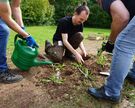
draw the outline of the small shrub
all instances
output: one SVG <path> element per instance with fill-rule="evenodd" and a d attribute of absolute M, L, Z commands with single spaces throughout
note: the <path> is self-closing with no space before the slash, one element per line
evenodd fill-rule
<path fill-rule="evenodd" d="M 54 22 L 52 17 L 54 12 L 54 7 L 51 5 L 50 5 L 48 0 L 22 0 L 22 5 L 21 5 L 23 17 L 23 19 L 26 25 L 43 25 L 41 24 L 49 25 L 53 23 Z"/>
<path fill-rule="evenodd" d="M 107 61 L 107 57 L 101 54 L 102 55 L 98 56 L 96 63 L 99 65 L 101 65 L 103 68 L 104 66 L 105 65 Z"/>

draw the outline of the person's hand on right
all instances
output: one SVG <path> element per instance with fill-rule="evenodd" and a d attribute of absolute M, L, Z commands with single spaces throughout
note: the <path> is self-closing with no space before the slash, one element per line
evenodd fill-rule
<path fill-rule="evenodd" d="M 78 63 L 84 63 L 84 61 L 81 55 L 77 52 L 76 51 L 75 57 Z"/>
<path fill-rule="evenodd" d="M 30 47 L 34 48 L 35 47 L 39 47 L 35 40 L 34 39 L 30 34 L 29 36 L 25 38 L 26 40 L 27 45 Z"/>

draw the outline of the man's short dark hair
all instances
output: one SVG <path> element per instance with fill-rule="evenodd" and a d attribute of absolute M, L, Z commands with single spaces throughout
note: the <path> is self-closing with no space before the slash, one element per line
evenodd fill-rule
<path fill-rule="evenodd" d="M 75 12 L 79 15 L 82 11 L 86 11 L 87 15 L 88 13 L 89 15 L 90 11 L 88 7 L 86 2 L 82 2 L 84 3 L 82 5 L 77 7 L 75 10 Z"/>

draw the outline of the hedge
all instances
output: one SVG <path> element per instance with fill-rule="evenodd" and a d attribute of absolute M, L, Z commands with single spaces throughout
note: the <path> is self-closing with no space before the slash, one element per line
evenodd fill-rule
<path fill-rule="evenodd" d="M 22 4 L 21 4 L 23 19 L 26 25 L 44 25 L 42 24 L 48 25 L 52 24 L 54 21 L 53 17 L 54 11 L 54 7 L 51 5 L 50 4 L 48 0 L 22 0 Z"/>

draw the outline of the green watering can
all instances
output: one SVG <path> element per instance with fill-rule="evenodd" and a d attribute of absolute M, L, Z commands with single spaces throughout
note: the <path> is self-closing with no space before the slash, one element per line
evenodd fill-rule
<path fill-rule="evenodd" d="M 22 70 L 27 70 L 32 67 L 35 66 L 43 65 L 52 64 L 52 63 L 51 61 L 39 60 L 37 57 L 39 53 L 38 54 L 38 49 L 36 48 L 32 48 L 27 46 L 26 41 L 22 39 L 17 40 L 18 36 L 16 34 L 14 41 L 15 48 L 14 49 L 13 53 L 11 57 L 11 59 L 16 66 Z"/>

